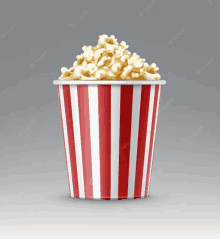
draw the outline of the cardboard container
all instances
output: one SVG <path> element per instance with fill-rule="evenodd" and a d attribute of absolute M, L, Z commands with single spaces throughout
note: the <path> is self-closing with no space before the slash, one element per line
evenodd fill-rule
<path fill-rule="evenodd" d="M 85 199 L 112 200 L 144 198 L 148 196 L 151 176 L 154 151 L 159 108 L 162 85 L 166 84 L 165 80 L 152 81 L 68 81 L 56 80 L 52 83 L 57 85 L 61 116 L 68 175 L 70 193 L 70 197 Z"/>

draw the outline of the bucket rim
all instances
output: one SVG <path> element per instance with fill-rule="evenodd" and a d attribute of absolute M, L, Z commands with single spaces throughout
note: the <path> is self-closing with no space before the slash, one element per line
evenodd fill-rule
<path fill-rule="evenodd" d="M 140 81 L 134 80 L 129 81 L 125 80 L 124 81 L 112 80 L 106 81 L 108 80 L 96 80 L 92 81 L 82 80 L 54 80 L 53 83 L 55 85 L 165 85 L 166 83 L 166 81 L 164 80 L 144 80 Z"/>

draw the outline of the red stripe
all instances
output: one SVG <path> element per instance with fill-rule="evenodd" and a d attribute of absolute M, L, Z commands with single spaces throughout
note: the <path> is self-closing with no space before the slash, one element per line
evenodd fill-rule
<path fill-rule="evenodd" d="M 132 112 L 133 91 L 133 87 L 132 85 L 129 85 L 125 86 L 121 86 L 120 111 L 120 125 L 119 146 L 119 168 L 118 189 L 118 199 L 127 199 L 128 195 L 128 183 L 129 169 L 130 147 L 131 128 Z"/>
<path fill-rule="evenodd" d="M 64 99 L 65 109 L 66 118 L 67 128 L 68 140 L 69 146 L 70 158 L 72 177 L 73 184 L 74 196 L 75 198 L 79 198 L 78 176 L 77 169 L 76 157 L 75 146 L 74 136 L 73 125 L 72 112 L 71 101 L 70 86 L 68 85 L 64 85 L 63 88 Z"/>
<path fill-rule="evenodd" d="M 158 92 L 159 90 L 159 86 L 160 88 L 161 86 L 160 95 L 158 95 L 159 102 L 158 111 L 157 118 L 157 122 L 158 124 L 158 119 L 160 104 L 160 100 L 161 98 L 160 97 L 162 88 L 162 85 L 158 86 Z M 157 130 L 157 124 L 155 129 L 156 131 L 155 135 L 154 146 L 153 144 L 154 149 L 152 153 L 153 154 L 152 159 L 153 161 L 154 156 L 155 148 L 156 140 L 157 136 L 156 138 Z M 146 191 L 145 197 L 146 197 L 148 193 L 149 196 L 149 191 Z M 152 164 L 151 171 L 153 167 L 153 163 L 152 161 Z M 150 191 L 150 186 L 149 189 Z"/>
<path fill-rule="evenodd" d="M 110 200 L 111 196 L 111 86 L 98 85 L 98 96 L 99 118 L 99 134 L 100 156 L 100 177 L 101 195 L 101 199 L 104 200 Z"/>
<path fill-rule="evenodd" d="M 65 142 L 64 134 L 63 121 L 62 116 L 63 118 L 62 112 L 61 108 L 62 110 L 61 102 L 60 98 L 59 85 L 57 85 L 58 92 L 58 96 L 60 108 L 60 112 L 62 125 L 63 139 L 65 152 L 66 160 L 67 171 L 68 177 L 69 190 L 70 196 L 71 197 L 70 189 L 69 176 L 68 170 L 67 159 L 66 147 Z M 61 87 L 63 87 L 62 84 Z"/>
<path fill-rule="evenodd" d="M 89 109 L 88 86 L 86 85 L 78 85 L 77 88 L 78 93 L 79 113 L 80 130 L 81 136 L 82 157 L 83 165 L 84 183 L 85 193 L 85 197 L 86 199 L 91 198 L 93 198 L 93 187 L 92 170 L 91 151 L 90 130 L 90 122 Z"/>
<path fill-rule="evenodd" d="M 139 126 L 138 139 L 137 153 L 136 170 L 135 181 L 134 198 L 141 198 L 142 181 L 145 153 L 146 140 L 147 130 L 148 121 L 149 109 L 150 99 L 151 85 L 144 85 L 143 84 L 141 93 L 140 112 Z"/>
<path fill-rule="evenodd" d="M 149 181 L 150 168 L 152 159 L 153 147 L 153 142 L 154 132 L 156 127 L 155 126 L 156 113 L 157 109 L 158 95 L 159 89 L 159 85 L 156 85 L 155 88 L 155 92 L 154 101 L 152 121 L 151 130 L 150 143 L 149 148 L 148 163 L 147 172 L 146 181 L 145 194 L 145 198 L 147 193 Z"/>

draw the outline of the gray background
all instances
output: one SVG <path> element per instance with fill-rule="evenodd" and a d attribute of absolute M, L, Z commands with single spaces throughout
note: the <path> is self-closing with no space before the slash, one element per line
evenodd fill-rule
<path fill-rule="evenodd" d="M 220 110 L 219 104 L 220 82 L 219 78 L 220 60 L 219 36 L 220 8 L 220 0 L 191 0 L 120 1 L 63 1 L 5 1 L 1 0 L 0 11 L 0 129 L 1 133 L 0 186 L 0 234 L 13 233 L 18 234 L 17 229 L 29 225 L 29 230 L 47 228 L 64 230 L 65 225 L 75 225 L 74 233 L 80 234 L 81 230 L 91 230 L 90 224 L 94 230 L 111 230 L 129 235 L 146 235 L 154 223 L 158 228 L 164 225 L 174 230 L 179 225 L 187 227 L 199 225 L 198 231 L 213 225 L 220 230 L 220 171 L 219 148 L 220 141 L 219 132 Z M 154 62 L 160 67 L 159 72 L 167 83 L 162 90 L 161 106 L 159 116 L 150 192 L 150 197 L 145 199 L 114 201 L 95 201 L 69 198 L 69 192 L 57 89 L 51 82 L 61 76 L 60 67 L 71 67 L 77 55 L 82 53 L 82 45 L 96 45 L 100 34 L 115 35 L 119 42 L 125 40 L 131 52 L 136 52 L 150 64 Z"/>

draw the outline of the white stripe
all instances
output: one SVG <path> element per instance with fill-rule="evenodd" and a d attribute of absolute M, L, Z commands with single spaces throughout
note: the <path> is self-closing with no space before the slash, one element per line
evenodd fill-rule
<path fill-rule="evenodd" d="M 84 186 L 83 167 L 82 157 L 81 140 L 80 126 L 79 117 L 78 95 L 77 90 L 77 85 L 72 85 L 70 86 L 71 98 L 72 113 L 73 123 L 74 134 L 75 146 L 76 155 L 77 171 L 78 177 L 79 193 L 79 197 L 81 198 L 85 198 Z"/>
<path fill-rule="evenodd" d="M 153 112 L 154 99 L 155 91 L 155 85 L 151 85 L 150 97 L 149 108 L 148 118 L 147 129 L 146 143 L 145 147 L 145 151 L 144 166 L 143 173 L 142 184 L 141 197 L 144 197 L 145 193 L 146 181 L 147 169 L 148 163 L 149 147 L 150 143 L 151 129 L 152 120 Z"/>
<path fill-rule="evenodd" d="M 69 145 L 68 141 L 67 124 L 65 110 L 64 99 L 63 86 L 61 85 L 59 85 L 60 100 L 61 106 L 61 113 L 63 124 L 64 138 L 66 150 L 67 165 L 68 177 L 69 175 L 70 192 L 71 197 L 74 197 L 73 186 L 72 176 L 71 165 L 70 158 Z"/>
<path fill-rule="evenodd" d="M 112 85 L 111 88 L 111 199 L 119 198 L 118 197 L 118 180 L 119 160 L 119 140 L 120 120 L 120 98 L 121 86 L 119 85 Z"/>
<path fill-rule="evenodd" d="M 148 190 L 147 197 L 149 194 L 149 190 L 151 179 L 152 167 L 153 159 L 155 144 L 156 131 L 158 118 L 159 109 L 159 105 L 161 93 L 161 89 L 162 87 L 161 85 L 159 86 L 158 95 L 157 109 L 156 112 L 155 126 L 153 141 L 153 146 L 151 158 L 151 163 L 150 170 L 149 179 Z"/>
<path fill-rule="evenodd" d="M 136 85 L 134 86 L 133 87 L 133 97 L 132 112 L 131 131 L 130 150 L 129 170 L 128 189 L 128 197 L 134 197 L 135 178 L 136 168 L 137 153 L 138 139 L 139 120 L 140 112 L 141 91 L 141 86 L 137 85 Z"/>
<path fill-rule="evenodd" d="M 98 86 L 96 85 L 90 85 L 92 86 L 88 86 L 89 96 L 89 104 L 90 124 L 90 130 L 91 150 L 92 168 L 93 186 L 93 199 L 101 199 L 100 184 L 100 166 L 99 139 L 99 127 L 98 98 Z"/>

